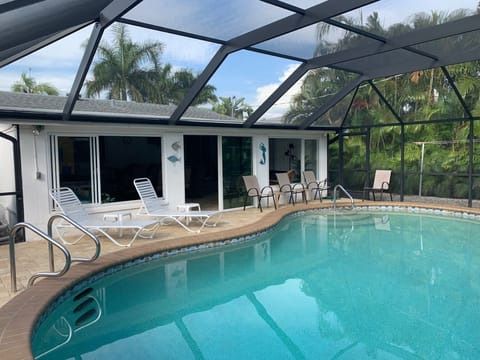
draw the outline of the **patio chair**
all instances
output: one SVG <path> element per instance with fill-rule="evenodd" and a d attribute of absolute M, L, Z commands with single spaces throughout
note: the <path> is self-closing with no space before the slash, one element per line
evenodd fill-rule
<path fill-rule="evenodd" d="M 324 191 L 328 191 L 329 187 L 327 181 L 327 179 L 321 180 L 317 180 L 314 172 L 310 170 L 308 170 L 303 172 L 305 182 L 306 186 L 306 189 L 311 191 L 314 194 L 313 199 L 315 200 L 318 196 L 320 200 L 321 203 L 322 201 L 322 192 Z"/>
<path fill-rule="evenodd" d="M 245 185 L 244 206 L 243 210 L 245 211 L 247 201 L 248 197 L 256 198 L 258 203 L 258 207 L 262 213 L 263 212 L 262 205 L 262 199 L 267 198 L 267 206 L 269 206 L 269 198 L 272 198 L 275 209 L 277 209 L 273 188 L 269 185 L 262 188 L 260 188 L 257 177 L 254 175 L 249 176 L 242 176 Z"/>
<path fill-rule="evenodd" d="M 216 226 L 217 222 L 221 219 L 222 211 L 202 211 L 198 210 L 192 211 L 181 211 L 174 209 L 170 209 L 166 200 L 158 197 L 149 178 L 138 178 L 134 180 L 134 185 L 141 200 L 142 204 L 140 212 L 144 215 L 158 219 L 161 224 L 166 224 L 172 221 L 179 225 L 189 232 L 199 232 L 206 226 Z M 191 219 L 199 223 L 201 228 L 194 230 L 188 226 Z M 209 221 L 213 216 L 216 220 L 209 223 Z M 182 222 L 185 219 L 187 223 Z"/>
<path fill-rule="evenodd" d="M 372 193 L 373 199 L 375 202 L 375 193 L 380 193 L 381 199 L 383 201 L 383 193 L 389 193 L 391 201 L 393 201 L 392 192 L 391 194 L 390 186 L 391 170 L 376 170 L 373 184 L 371 187 L 365 186 L 363 190 L 363 199 L 370 199 L 370 193 Z"/>
<path fill-rule="evenodd" d="M 277 181 L 278 179 L 279 189 L 280 193 L 282 193 L 286 196 L 288 196 L 288 203 L 295 205 L 297 195 L 300 194 L 302 195 L 302 200 L 307 203 L 306 191 L 304 185 L 300 183 L 290 183 L 289 172 L 285 172 L 283 173 L 276 173 Z"/>
<path fill-rule="evenodd" d="M 142 220 L 132 219 L 130 215 L 128 220 L 123 220 L 122 215 L 126 215 L 126 213 L 105 214 L 103 220 L 99 215 L 89 214 L 75 193 L 69 187 L 54 188 L 50 192 L 50 196 L 54 201 L 63 214 L 70 218 L 88 230 L 97 232 L 106 237 L 118 246 L 129 247 L 139 236 L 143 238 L 152 238 L 159 226 L 158 221 Z M 125 229 L 131 229 L 135 231 L 133 238 L 128 243 L 124 244 L 120 243 L 106 231 L 110 229 L 122 230 Z M 81 235 L 75 242 L 67 242 L 59 228 L 71 228 L 69 224 L 62 223 L 54 225 L 54 228 L 61 240 L 66 244 L 75 244 L 85 235 Z M 116 221 L 109 221 L 107 215 L 116 215 Z M 150 235 L 143 235 L 147 233 Z"/>

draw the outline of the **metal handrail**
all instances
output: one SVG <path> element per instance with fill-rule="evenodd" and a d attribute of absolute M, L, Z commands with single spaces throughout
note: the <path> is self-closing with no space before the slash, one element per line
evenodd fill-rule
<path fill-rule="evenodd" d="M 336 197 L 337 189 L 340 188 L 344 193 L 351 201 L 352 209 L 354 209 L 354 200 L 353 198 L 343 186 L 339 184 L 338 184 L 334 187 L 333 194 L 333 206 L 335 211 L 336 209 Z"/>
<path fill-rule="evenodd" d="M 64 275 L 69 270 L 71 263 L 71 258 L 70 253 L 67 248 L 36 227 L 31 224 L 23 222 L 20 222 L 13 226 L 12 230 L 10 232 L 10 242 L 9 246 L 10 254 L 11 289 L 12 293 L 17 292 L 16 275 L 15 250 L 15 237 L 17 232 L 21 229 L 28 229 L 44 239 L 48 241 L 50 261 L 50 272 L 38 272 L 32 275 L 32 276 L 28 281 L 28 287 L 32 286 L 35 280 L 39 277 L 59 277 Z M 63 269 L 57 272 L 54 271 L 53 252 L 53 246 L 55 246 L 61 250 L 64 254 L 66 259 Z"/>
<path fill-rule="evenodd" d="M 94 255 L 90 258 L 72 258 L 71 262 L 92 262 L 96 260 L 100 256 L 101 248 L 100 242 L 96 235 L 95 235 L 77 222 L 64 214 L 59 213 L 51 216 L 49 220 L 47 225 L 48 233 L 49 237 L 53 238 L 53 222 L 58 218 L 60 218 L 67 222 L 79 230 L 92 239 L 95 244 L 96 249 Z M 50 259 L 52 262 L 53 267 L 53 255 Z"/>
<path fill-rule="evenodd" d="M 63 214 L 54 214 L 48 221 L 47 230 L 48 228 L 48 234 L 46 234 L 41 230 L 31 224 L 24 222 L 17 223 L 10 232 L 10 261 L 11 283 L 11 290 L 14 294 L 17 290 L 16 275 L 15 248 L 15 242 L 14 240 L 18 231 L 23 228 L 28 229 L 48 242 L 49 264 L 50 272 L 38 272 L 32 275 L 28 281 L 28 287 L 31 287 L 36 279 L 40 277 L 62 277 L 69 269 L 72 262 L 94 262 L 100 255 L 101 249 L 100 242 L 96 236 L 74 220 Z M 58 218 L 60 218 L 67 222 L 82 232 L 93 240 L 95 244 L 95 252 L 93 256 L 89 258 L 78 257 L 72 258 L 70 253 L 64 245 L 53 239 L 52 233 L 53 227 L 53 222 Z M 65 264 L 62 270 L 56 272 L 54 262 L 53 246 L 55 246 L 61 250 L 64 254 L 66 259 Z"/>

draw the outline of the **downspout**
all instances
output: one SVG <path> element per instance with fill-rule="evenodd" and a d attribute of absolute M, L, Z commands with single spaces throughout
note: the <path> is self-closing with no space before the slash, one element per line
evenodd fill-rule
<path fill-rule="evenodd" d="M 0 137 L 9 141 L 12 142 L 13 150 L 14 165 L 15 187 L 15 191 L 11 192 L 0 193 L 0 196 L 12 196 L 12 195 L 16 197 L 16 202 L 17 222 L 24 222 L 24 210 L 22 184 L 21 164 L 21 160 L 19 140 L 19 128 L 16 124 L 17 135 L 17 139 L 13 137 L 2 132 L 0 132 Z M 22 241 L 24 241 L 24 237 L 22 237 Z"/>

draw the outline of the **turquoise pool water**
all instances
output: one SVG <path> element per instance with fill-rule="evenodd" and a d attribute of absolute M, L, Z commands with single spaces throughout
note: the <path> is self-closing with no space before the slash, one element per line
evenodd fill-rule
<path fill-rule="evenodd" d="M 358 211 L 341 214 L 316 213 L 290 217 L 263 235 L 242 243 L 144 262 L 116 272 L 112 270 L 65 295 L 39 325 L 32 342 L 34 355 L 40 359 L 384 359 L 480 359 L 480 222 L 457 217 L 440 216 L 389 211 L 377 212 Z"/>

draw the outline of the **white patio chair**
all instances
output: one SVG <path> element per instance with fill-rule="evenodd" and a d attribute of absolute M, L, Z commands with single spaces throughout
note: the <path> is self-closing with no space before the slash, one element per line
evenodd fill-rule
<path fill-rule="evenodd" d="M 267 207 L 269 204 L 268 202 L 270 197 L 272 198 L 275 209 L 278 209 L 275 200 L 274 191 L 272 187 L 268 185 L 262 188 L 260 188 L 257 177 L 255 175 L 251 175 L 247 176 L 242 176 L 245 185 L 244 204 L 244 212 L 245 210 L 248 197 L 252 197 L 257 199 L 258 207 L 262 213 L 263 211 L 261 202 L 263 198 L 267 198 Z"/>
<path fill-rule="evenodd" d="M 327 191 L 329 188 L 327 181 L 327 179 L 321 180 L 317 180 L 314 172 L 310 170 L 307 170 L 303 172 L 306 188 L 306 189 L 311 191 L 313 195 L 313 200 L 315 200 L 318 196 L 320 200 L 322 203 L 323 191 Z"/>
<path fill-rule="evenodd" d="M 373 199 L 375 202 L 375 193 L 380 193 L 380 199 L 383 200 L 383 193 L 388 193 L 392 202 L 393 199 L 390 187 L 391 170 L 376 170 L 373 185 L 369 187 L 370 186 L 365 186 L 363 190 L 363 199 L 369 198 L 370 193 L 372 193 Z"/>
<path fill-rule="evenodd" d="M 288 203 L 295 205 L 297 195 L 301 193 L 303 201 L 308 202 L 307 200 L 305 188 L 303 184 L 299 183 L 290 183 L 289 172 L 283 173 L 276 173 L 277 180 L 280 188 L 279 191 L 288 197 Z"/>
<path fill-rule="evenodd" d="M 72 219 L 82 226 L 91 231 L 96 231 L 110 240 L 116 245 L 124 247 L 129 247 L 139 236 L 143 238 L 152 238 L 159 226 L 158 221 L 130 219 L 119 222 L 109 221 L 101 218 L 97 215 L 89 214 L 74 192 L 69 187 L 61 187 L 50 190 L 50 195 L 60 210 L 68 217 Z M 106 231 L 110 229 L 114 229 L 118 230 L 127 229 L 131 229 L 135 231 L 133 238 L 128 243 L 124 244 L 120 243 Z M 75 242 L 67 242 L 59 228 L 72 228 L 67 224 L 62 223 L 53 225 L 60 239 L 66 244 L 75 244 L 85 235 L 81 235 Z M 150 235 L 143 235 L 146 233 Z"/>
<path fill-rule="evenodd" d="M 206 226 L 216 226 L 221 217 L 222 213 L 221 211 L 189 211 L 187 212 L 169 208 L 169 204 L 165 199 L 159 198 L 149 178 L 138 178 L 134 180 L 134 185 L 142 202 L 140 213 L 158 219 L 162 224 L 166 224 L 172 221 L 178 224 L 186 230 L 190 232 L 199 232 Z M 193 229 L 181 220 L 189 218 L 197 222 L 201 225 L 198 229 Z M 209 223 L 210 217 L 215 217 L 216 220 Z"/>

